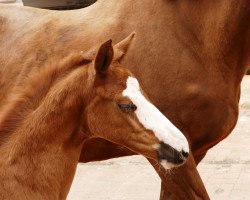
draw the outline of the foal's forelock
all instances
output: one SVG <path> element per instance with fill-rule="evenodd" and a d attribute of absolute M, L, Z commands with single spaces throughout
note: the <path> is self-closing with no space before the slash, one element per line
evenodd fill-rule
<path fill-rule="evenodd" d="M 142 125 L 147 129 L 152 131 L 159 140 L 169 145 L 178 151 L 182 151 L 189 152 L 189 148 L 188 143 L 185 137 L 178 128 L 175 127 L 159 110 L 144 97 L 140 90 L 139 82 L 133 77 L 128 77 L 127 82 L 127 88 L 123 92 L 123 96 L 127 97 L 135 104 L 137 108 L 135 111 L 136 116 Z"/>

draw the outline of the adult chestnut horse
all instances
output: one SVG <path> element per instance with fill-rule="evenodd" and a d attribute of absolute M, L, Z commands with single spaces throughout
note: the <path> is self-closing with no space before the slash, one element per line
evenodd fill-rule
<path fill-rule="evenodd" d="M 124 65 L 128 64 L 153 102 L 186 136 L 190 143 L 193 154 L 184 166 L 176 169 L 174 175 L 165 174 L 157 167 L 156 169 L 162 179 L 162 185 L 161 200 L 170 199 L 209 199 L 196 168 L 196 164 L 200 162 L 208 150 L 228 135 L 235 126 L 238 116 L 238 104 L 240 93 L 240 83 L 250 61 L 250 20 L 250 9 L 248 0 L 198 0 L 99 0 L 94 4 L 87 8 L 74 11 L 59 12 L 12 6 L 4 6 L 0 8 L 1 89 L 1 107 L 3 107 L 10 94 L 15 92 L 16 88 L 22 85 L 23 77 L 52 60 L 58 60 L 69 53 L 71 49 L 79 50 L 79 44 L 84 44 L 85 50 L 95 43 L 107 40 L 110 36 L 118 41 L 132 31 L 137 31 L 137 40 L 123 61 Z M 116 145 L 101 139 L 88 140 L 84 145 L 80 161 L 84 162 L 134 154 L 126 149 L 120 150 Z"/>
<path fill-rule="evenodd" d="M 95 54 L 95 59 L 91 58 L 93 53 L 84 54 L 80 53 L 75 53 L 67 57 L 59 63 L 54 62 L 29 75 L 22 81 L 26 85 L 14 95 L 1 114 L 0 127 L 0 199 L 13 200 L 21 199 L 40 200 L 59 200 L 66 199 L 79 159 L 84 141 L 94 137 L 101 137 L 107 140 L 126 147 L 133 151 L 159 162 L 164 168 L 168 169 L 181 164 L 185 161 L 189 151 L 188 143 L 184 135 L 162 114 L 145 98 L 137 80 L 128 69 L 121 66 L 119 62 L 133 35 L 116 45 L 114 52 L 110 40 L 102 44 Z"/>

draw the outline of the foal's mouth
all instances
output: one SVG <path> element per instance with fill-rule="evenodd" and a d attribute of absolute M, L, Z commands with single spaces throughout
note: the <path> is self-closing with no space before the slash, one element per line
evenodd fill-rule
<path fill-rule="evenodd" d="M 179 151 L 175 149 L 169 145 L 162 142 L 161 142 L 157 149 L 157 155 L 159 163 L 166 169 L 168 170 L 169 169 L 180 166 L 183 164 L 184 164 L 188 157 L 189 153 L 184 151 L 183 150 Z"/>

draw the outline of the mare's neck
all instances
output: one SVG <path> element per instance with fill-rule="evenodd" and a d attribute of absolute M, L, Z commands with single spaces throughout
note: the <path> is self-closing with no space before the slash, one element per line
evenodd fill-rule
<path fill-rule="evenodd" d="M 97 22 L 103 23 L 103 19 L 107 19 L 106 24 L 117 24 L 108 29 L 117 29 L 125 35 L 132 31 L 138 31 L 138 35 L 137 46 L 142 45 L 149 45 L 151 49 L 158 48 L 160 53 L 167 52 L 168 57 L 173 58 L 169 55 L 176 55 L 176 57 L 184 59 L 185 65 L 194 65 L 201 66 L 212 72 L 217 72 L 219 76 L 224 77 L 229 80 L 234 80 L 238 84 L 241 80 L 247 68 L 250 64 L 250 20 L 250 9 L 248 0 L 232 1 L 234 0 L 206 1 L 183 1 L 153 0 L 143 0 L 139 1 L 135 0 L 99 0 L 93 7 L 93 12 L 88 12 L 88 15 L 93 14 Z M 144 38 L 143 43 L 138 42 L 139 38 Z M 166 44 L 163 50 L 162 44 Z M 126 30 L 122 29 L 126 26 Z M 178 61 L 173 62 L 178 63 Z"/>
<path fill-rule="evenodd" d="M 213 66 L 217 68 L 221 68 L 224 73 L 230 72 L 225 76 L 238 75 L 237 79 L 241 80 L 250 62 L 249 50 L 250 42 L 249 38 L 250 36 L 250 12 L 249 1 L 245 0 L 236 1 L 228 0 L 221 0 L 219 1 L 179 1 L 178 6 L 176 6 L 177 12 L 176 19 L 179 25 L 177 33 L 181 40 L 182 40 L 191 46 L 189 47 L 195 56 L 207 63 L 208 68 L 209 67 Z"/>
<path fill-rule="evenodd" d="M 0 150 L 1 159 L 0 162 L 0 171 L 1 183 L 15 185 L 10 190 L 15 190 L 17 195 L 28 193 L 36 199 L 39 197 L 42 199 L 64 199 L 70 187 L 80 154 L 84 137 L 80 129 L 85 96 L 88 92 L 85 87 L 87 87 L 87 68 L 80 67 L 66 73 L 62 76 L 56 74 L 61 70 L 56 70 L 50 74 L 55 78 L 58 76 L 58 80 L 49 80 L 50 76 L 47 76 L 49 82 L 47 86 L 35 84 L 36 89 L 33 92 L 31 87 L 27 93 L 16 99 L 20 102 L 9 109 L 14 109 L 16 105 L 24 106 L 16 110 L 10 111 L 23 116 L 18 120 L 9 118 L 1 121 L 1 135 L 8 129 L 3 123 L 9 125 L 16 122 L 18 127 L 8 127 L 12 132 L 1 145 Z M 5 188 L 0 186 L 0 193 L 5 194 L 11 199 L 9 196 L 11 191 Z M 7 117 L 12 116 L 6 113 Z"/>

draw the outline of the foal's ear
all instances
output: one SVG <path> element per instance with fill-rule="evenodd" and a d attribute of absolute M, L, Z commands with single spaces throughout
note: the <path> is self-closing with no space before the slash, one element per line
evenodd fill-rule
<path fill-rule="evenodd" d="M 97 51 L 97 54 L 94 62 L 96 73 L 96 74 L 102 76 L 100 77 L 105 77 L 107 70 L 111 63 L 113 58 L 114 52 L 112 44 L 112 40 L 108 40 L 108 41 L 102 44 Z"/>
<path fill-rule="evenodd" d="M 135 35 L 135 32 L 132 32 L 130 35 L 115 45 L 114 46 L 114 60 L 119 61 L 123 60 L 122 59 L 126 54 L 133 39 Z"/>

